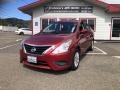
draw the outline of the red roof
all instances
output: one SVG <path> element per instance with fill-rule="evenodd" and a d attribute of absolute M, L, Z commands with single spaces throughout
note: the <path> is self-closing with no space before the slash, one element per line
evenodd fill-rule
<path fill-rule="evenodd" d="M 105 11 L 108 12 L 115 13 L 116 12 L 120 12 L 120 4 L 109 4 L 100 0 L 86 0 L 84 1 L 98 6 L 101 7 L 105 8 Z M 32 10 L 36 7 L 47 3 L 50 2 L 54 1 L 52 0 L 39 0 L 37 1 L 32 3 L 21 7 L 19 8 L 17 8 L 25 13 L 32 15 L 30 14 L 32 14 Z"/>
<path fill-rule="evenodd" d="M 120 4 L 110 4 L 108 8 L 109 8 L 108 12 L 120 12 Z"/>

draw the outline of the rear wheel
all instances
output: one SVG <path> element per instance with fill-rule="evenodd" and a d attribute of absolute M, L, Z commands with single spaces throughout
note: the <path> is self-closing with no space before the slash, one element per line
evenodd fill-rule
<path fill-rule="evenodd" d="M 23 31 L 22 33 L 21 31 L 19 35 L 24 35 Z"/>
<path fill-rule="evenodd" d="M 80 53 L 77 49 L 74 55 L 72 64 L 71 68 L 72 70 L 76 70 L 79 66 L 80 60 Z"/>

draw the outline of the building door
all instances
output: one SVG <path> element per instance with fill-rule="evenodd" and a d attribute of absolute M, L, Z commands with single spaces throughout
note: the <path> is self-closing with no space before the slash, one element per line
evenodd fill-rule
<path fill-rule="evenodd" d="M 115 40 L 120 40 L 120 18 L 113 18 L 112 21 L 112 36 L 111 34 L 112 38 L 110 39 Z"/>
<path fill-rule="evenodd" d="M 50 24 L 56 21 L 56 19 L 50 19 L 44 18 L 46 19 L 41 19 L 41 24 L 42 22 L 41 27 L 41 29 L 43 29 L 49 25 Z"/>

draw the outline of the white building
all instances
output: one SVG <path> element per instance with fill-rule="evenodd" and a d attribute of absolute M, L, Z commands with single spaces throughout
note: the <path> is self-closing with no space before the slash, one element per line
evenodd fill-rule
<path fill-rule="evenodd" d="M 0 26 L 0 31 L 10 31 L 10 32 L 18 30 L 18 27 L 8 26 Z"/>
<path fill-rule="evenodd" d="M 19 8 L 19 10 L 23 11 L 23 12 L 28 14 L 32 16 L 33 28 L 33 34 L 39 33 L 38 32 L 50 23 L 54 21 L 66 20 L 67 19 L 77 20 L 84 21 L 91 25 L 95 32 L 95 39 L 98 40 L 120 40 L 120 4 L 110 4 L 103 2 L 99 0 L 38 0 L 38 1 L 27 5 Z"/>

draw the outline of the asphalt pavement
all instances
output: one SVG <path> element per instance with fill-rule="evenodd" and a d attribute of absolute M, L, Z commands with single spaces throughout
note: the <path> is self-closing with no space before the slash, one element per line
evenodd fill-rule
<path fill-rule="evenodd" d="M 99 41 L 95 43 L 95 47 L 94 51 L 86 53 L 82 59 L 79 66 L 78 70 L 74 71 L 67 70 L 63 71 L 56 72 L 49 70 L 38 69 L 25 66 L 19 63 L 19 55 L 20 41 L 29 36 L 23 36 L 15 35 L 14 33 L 6 32 L 0 32 L 0 90 L 120 90 L 120 43 L 115 43 L 99 42 Z"/>

